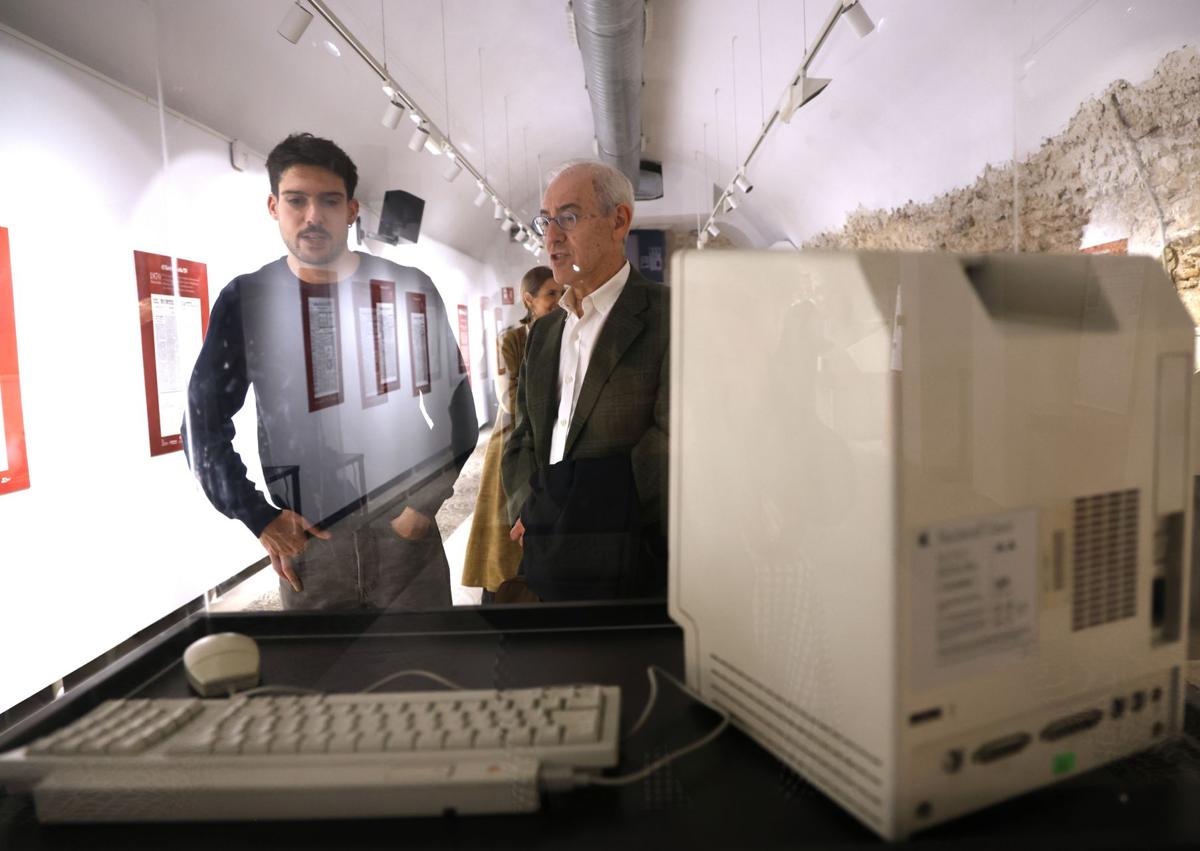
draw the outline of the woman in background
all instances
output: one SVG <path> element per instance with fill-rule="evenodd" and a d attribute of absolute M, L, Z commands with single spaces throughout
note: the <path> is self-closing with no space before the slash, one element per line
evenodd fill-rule
<path fill-rule="evenodd" d="M 521 561 L 521 547 L 511 540 L 501 473 L 501 461 L 504 439 L 514 426 L 519 371 L 523 360 L 529 327 L 532 322 L 556 309 L 564 290 L 553 278 L 552 272 L 547 266 L 537 266 L 526 272 L 521 281 L 522 300 L 527 312 L 520 325 L 505 332 L 500 340 L 500 369 L 495 379 L 499 410 L 485 452 L 479 491 L 466 551 L 462 582 L 463 586 L 483 588 L 483 604 L 491 603 L 499 586 L 516 575 Z"/>

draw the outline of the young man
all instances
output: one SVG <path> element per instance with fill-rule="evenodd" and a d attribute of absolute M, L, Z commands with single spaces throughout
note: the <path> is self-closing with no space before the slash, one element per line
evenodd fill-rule
<path fill-rule="evenodd" d="M 535 228 L 544 238 L 555 280 L 566 287 L 561 311 L 538 321 L 530 331 L 519 384 L 517 425 L 505 448 L 503 468 L 513 539 L 523 542 L 522 569 L 530 588 L 544 600 L 649 596 L 665 593 L 669 367 L 669 290 L 642 277 L 625 259 L 624 242 L 632 222 L 634 197 L 630 181 L 616 169 L 598 162 L 581 162 L 563 166 L 548 185 Z"/>
<path fill-rule="evenodd" d="M 288 254 L 253 273 L 236 278 L 219 294 L 189 386 L 189 403 L 183 434 L 189 461 L 213 507 L 244 524 L 260 541 L 280 579 L 281 598 L 286 608 L 429 608 L 450 606 L 448 566 L 434 516 L 476 443 L 478 429 L 465 371 L 460 369 L 443 302 L 426 274 L 347 248 L 347 235 L 358 214 L 356 166 L 334 142 L 303 133 L 289 136 L 268 155 L 268 212 L 277 222 Z M 260 460 L 274 505 L 248 480 L 246 467 L 232 446 L 234 414 L 242 407 L 250 385 L 255 390 Z"/>

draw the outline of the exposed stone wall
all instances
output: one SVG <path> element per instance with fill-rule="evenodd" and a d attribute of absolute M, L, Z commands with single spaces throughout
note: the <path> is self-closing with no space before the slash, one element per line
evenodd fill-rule
<path fill-rule="evenodd" d="M 804 244 L 808 248 L 860 248 L 987 252 L 1013 249 L 1015 236 L 1021 251 L 1077 251 L 1089 223 L 1108 240 L 1129 237 L 1129 252 L 1161 256 L 1196 321 L 1200 325 L 1200 53 L 1192 46 L 1168 53 L 1149 80 L 1136 86 L 1119 79 L 1100 96 L 1083 103 L 1062 131 L 1021 162 L 998 167 L 988 166 L 972 185 L 951 190 L 927 202 L 912 202 L 893 210 L 855 210 L 840 231 L 821 233 Z"/>

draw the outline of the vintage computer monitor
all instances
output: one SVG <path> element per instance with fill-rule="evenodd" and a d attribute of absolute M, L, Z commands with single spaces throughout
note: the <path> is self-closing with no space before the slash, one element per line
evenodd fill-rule
<path fill-rule="evenodd" d="M 1192 324 L 1163 269 L 1146 257 L 686 251 L 673 258 L 669 611 L 684 630 L 688 683 L 731 714 L 739 727 L 882 837 L 895 838 L 1150 747 L 1182 728 L 1193 499 Z"/>

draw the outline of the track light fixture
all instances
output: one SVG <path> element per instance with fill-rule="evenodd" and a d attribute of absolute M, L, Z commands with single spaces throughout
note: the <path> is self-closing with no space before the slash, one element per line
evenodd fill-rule
<path fill-rule="evenodd" d="M 745 175 L 744 169 L 739 169 L 733 181 L 735 187 L 743 193 L 747 194 L 753 190 L 753 185 L 749 183 Z"/>
<path fill-rule="evenodd" d="M 830 80 L 823 78 L 811 78 L 802 72 L 798 79 L 788 88 L 779 106 L 780 119 L 785 123 L 789 123 L 796 112 L 803 106 L 824 91 Z"/>
<path fill-rule="evenodd" d="M 720 234 L 720 230 L 717 226 L 715 222 L 710 221 L 707 226 L 706 230 L 709 235 L 714 238 Z"/>
<path fill-rule="evenodd" d="M 425 124 L 427 137 L 424 141 L 424 147 L 427 152 L 433 156 L 440 156 L 444 151 L 446 144 L 444 140 L 435 129 Z"/>
<path fill-rule="evenodd" d="M 736 197 L 731 191 L 726 198 L 725 204 L 728 211 L 733 211 L 740 205 Z"/>
<path fill-rule="evenodd" d="M 279 34 L 293 44 L 297 44 L 316 15 L 320 17 L 349 44 L 375 75 L 387 99 L 387 107 L 381 118 L 382 126 L 397 130 L 403 116 L 407 114 L 414 127 L 407 147 L 417 153 L 423 148 L 433 155 L 446 154 L 449 162 L 441 173 L 447 181 L 453 181 L 465 170 L 474 181 L 479 191 L 474 200 L 475 206 L 482 208 L 489 199 L 493 202 L 495 219 L 504 223 L 502 227 L 506 233 L 519 228 L 518 238 L 527 249 L 536 254 L 542 247 L 541 243 L 527 227 L 519 225 L 518 219 L 489 184 L 487 176 L 451 145 L 441 128 L 423 113 L 415 101 L 388 72 L 386 62 L 381 62 L 369 52 L 355 35 L 330 8 L 326 0 L 289 0 L 286 14 L 278 27 Z M 326 46 L 337 53 L 331 42 Z"/>
<path fill-rule="evenodd" d="M 429 138 L 429 132 L 422 126 L 418 126 L 414 131 L 412 136 L 408 144 L 408 148 L 417 153 L 426 143 Z"/>
<path fill-rule="evenodd" d="M 397 127 L 405 112 L 405 108 L 394 101 L 390 101 L 382 117 L 381 122 L 384 127 L 394 130 Z"/>
<path fill-rule="evenodd" d="M 843 13 L 859 37 L 864 37 L 874 30 L 875 26 L 869 15 L 858 0 L 843 0 Z"/>
<path fill-rule="evenodd" d="M 292 44 L 297 44 L 300 39 L 313 19 L 313 15 L 296 2 L 290 7 L 277 30 L 279 34 Z"/>

